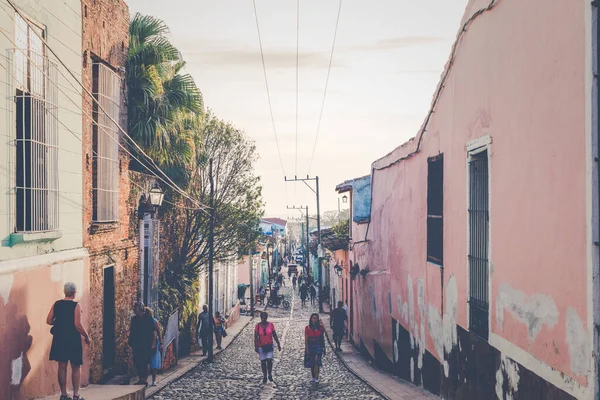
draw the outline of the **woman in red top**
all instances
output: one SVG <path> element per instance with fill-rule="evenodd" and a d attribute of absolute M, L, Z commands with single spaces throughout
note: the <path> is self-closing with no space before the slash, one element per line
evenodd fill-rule
<path fill-rule="evenodd" d="M 272 377 L 273 355 L 274 350 L 273 341 L 277 342 L 278 350 L 281 351 L 280 343 L 273 324 L 267 321 L 268 315 L 265 311 L 260 313 L 261 322 L 255 325 L 255 350 L 259 355 L 261 362 L 261 367 L 263 374 L 263 383 L 267 383 L 267 375 L 270 382 L 274 382 Z"/>
<path fill-rule="evenodd" d="M 322 358 L 326 353 L 324 335 L 325 329 L 319 318 L 319 314 L 313 313 L 309 321 L 309 325 L 305 327 L 305 356 L 304 363 L 306 368 L 311 368 L 312 380 L 314 383 L 318 383 L 319 373 L 319 369 L 322 365 Z"/>

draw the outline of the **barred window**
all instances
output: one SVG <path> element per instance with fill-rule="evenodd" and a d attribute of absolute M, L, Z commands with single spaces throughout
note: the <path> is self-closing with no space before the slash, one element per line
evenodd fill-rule
<path fill-rule="evenodd" d="M 40 232 L 58 229 L 58 146 L 57 79 L 55 65 L 46 58 L 43 39 L 45 30 L 15 14 L 15 39 L 16 47 L 11 54 L 13 60 L 8 67 L 9 82 L 13 87 L 15 98 L 11 106 L 15 121 L 14 125 L 15 163 L 14 169 L 15 177 L 15 232 Z"/>
<path fill-rule="evenodd" d="M 119 159 L 118 155 L 120 135 L 119 128 L 113 121 L 119 123 L 120 109 L 121 78 L 107 66 L 101 63 L 94 63 L 92 68 L 93 74 L 93 93 L 98 103 L 93 104 L 93 185 L 93 220 L 97 222 L 112 222 L 118 220 L 118 197 Z"/>

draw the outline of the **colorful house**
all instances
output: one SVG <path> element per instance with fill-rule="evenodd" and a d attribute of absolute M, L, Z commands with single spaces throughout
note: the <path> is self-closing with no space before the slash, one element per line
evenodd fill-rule
<path fill-rule="evenodd" d="M 70 281 L 76 283 L 78 291 L 76 299 L 82 306 L 84 326 L 89 327 L 89 255 L 83 244 L 82 166 L 83 162 L 81 137 L 82 119 L 81 102 L 83 90 L 80 84 L 82 59 L 82 25 L 81 2 L 73 0 L 43 2 L 14 0 L 15 10 L 5 3 L 0 11 L 0 27 L 4 33 L 0 38 L 0 46 L 5 56 L 0 61 L 4 84 L 0 88 L 0 120 L 4 128 L 0 134 L 0 278 L 0 398 L 13 399 L 42 397 L 58 391 L 57 363 L 48 360 L 52 337 L 46 318 L 52 303 L 64 297 L 63 285 Z M 83 385 L 87 384 L 89 365 L 87 358 L 88 347 L 84 346 Z"/>
<path fill-rule="evenodd" d="M 599 264 L 600 221 L 598 171 L 599 117 L 598 58 L 599 16 L 596 3 L 564 1 L 470 0 L 425 121 L 415 137 L 372 164 L 367 199 L 370 204 L 367 220 L 352 220 L 349 254 L 350 329 L 353 342 L 371 355 L 380 367 L 448 399 L 597 399 L 600 313 Z M 345 182 L 337 190 L 351 193 L 352 204 L 362 201 L 360 182 Z"/>

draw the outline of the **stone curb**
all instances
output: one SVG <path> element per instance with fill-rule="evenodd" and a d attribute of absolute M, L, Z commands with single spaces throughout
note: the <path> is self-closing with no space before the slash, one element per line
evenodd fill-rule
<path fill-rule="evenodd" d="M 385 399 L 388 400 L 392 400 L 392 399 L 380 391 L 374 386 L 361 376 L 352 369 L 335 349 L 332 343 L 327 329 L 325 329 L 325 333 L 332 352 L 333 352 L 346 368 L 349 371 L 356 377 Z"/>
<path fill-rule="evenodd" d="M 151 398 L 156 395 L 166 387 L 169 385 L 178 381 L 191 370 L 204 364 L 207 363 L 207 359 L 203 359 L 179 370 L 173 378 L 167 381 L 162 381 L 157 385 L 156 390 L 148 394 L 146 398 Z M 238 333 L 234 335 L 230 342 L 219 352 L 212 357 L 215 358 L 220 354 L 226 350 L 238 337 L 242 332 L 250 323 L 254 321 L 254 316 L 248 320 L 238 332 Z"/>

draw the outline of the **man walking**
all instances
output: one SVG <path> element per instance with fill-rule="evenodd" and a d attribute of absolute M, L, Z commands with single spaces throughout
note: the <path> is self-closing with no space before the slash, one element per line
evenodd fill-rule
<path fill-rule="evenodd" d="M 198 335 L 201 342 L 202 350 L 202 355 L 204 356 L 207 354 L 208 350 L 210 336 L 212 333 L 210 327 L 210 317 L 208 311 L 208 306 L 204 304 L 203 310 L 199 315 L 196 330 L 197 328 Z"/>
<path fill-rule="evenodd" d="M 343 308 L 344 303 L 342 301 L 338 301 L 337 308 L 332 311 L 330 320 L 333 331 L 333 336 L 335 344 L 336 351 L 342 351 L 341 344 L 344 333 L 345 324 L 347 317 L 345 310 Z"/>
<path fill-rule="evenodd" d="M 310 287 L 310 293 L 311 305 L 314 305 L 316 296 L 317 294 L 315 286 L 311 284 Z"/>

